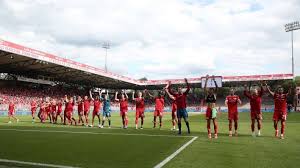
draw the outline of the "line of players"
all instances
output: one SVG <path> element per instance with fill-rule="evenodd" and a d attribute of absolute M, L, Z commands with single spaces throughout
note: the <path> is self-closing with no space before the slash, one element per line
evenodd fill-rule
<path fill-rule="evenodd" d="M 103 128 L 106 120 L 108 120 L 108 127 L 111 128 L 111 113 L 110 104 L 111 104 L 108 93 L 108 91 L 102 99 L 103 90 L 98 92 L 99 96 L 93 96 L 90 89 L 90 97 L 86 96 L 82 99 L 79 95 L 77 98 L 65 96 L 63 100 L 58 101 L 47 99 L 44 102 L 41 98 L 39 105 L 34 100 L 31 104 L 31 109 L 33 121 L 34 122 L 37 108 L 39 107 L 38 117 L 42 123 L 49 119 L 51 123 L 57 123 L 58 117 L 65 124 L 80 124 L 93 127 L 95 118 L 96 116 L 98 120 L 98 127 Z M 159 118 L 159 127 L 162 127 L 162 120 L 164 108 L 164 102 L 165 92 L 173 100 L 172 105 L 172 130 L 175 130 L 176 122 L 178 126 L 178 134 L 181 134 L 181 120 L 183 119 L 186 125 L 188 134 L 190 131 L 186 100 L 191 87 L 185 78 L 186 88 L 184 92 L 182 87 L 179 87 L 177 91 L 172 90 L 170 81 L 156 97 L 155 97 L 146 90 L 143 93 L 139 91 L 136 98 L 135 96 L 135 92 L 132 93 L 132 99 L 136 104 L 135 127 L 138 130 L 138 120 L 141 120 L 140 129 L 143 129 L 144 120 L 145 102 L 144 96 L 147 94 L 155 100 L 155 108 L 153 122 L 153 126 L 155 129 L 157 122 L 157 118 Z M 291 89 L 285 94 L 282 87 L 277 88 L 276 93 L 272 92 L 266 82 L 264 87 L 262 83 L 260 90 L 256 89 L 251 90 L 244 86 L 244 94 L 250 101 L 251 128 L 252 136 L 261 136 L 262 118 L 261 106 L 262 100 L 262 96 L 266 90 L 273 96 L 275 105 L 273 117 L 275 133 L 275 137 L 279 137 L 278 124 L 279 120 L 281 123 L 281 131 L 280 138 L 284 140 L 285 123 L 287 115 L 286 104 L 287 96 L 291 93 Z M 209 76 L 207 75 L 204 89 L 207 107 L 206 114 L 208 138 L 212 138 L 211 127 L 211 120 L 214 126 L 214 138 L 218 138 L 218 130 L 217 115 L 220 110 L 221 109 L 216 107 L 216 103 L 218 87 L 217 83 L 214 77 L 212 77 L 216 87 L 214 88 L 207 88 L 207 83 Z M 229 136 L 238 135 L 238 104 L 242 104 L 239 96 L 234 94 L 234 89 L 230 89 L 230 93 L 226 98 L 225 103 L 228 108 Z M 115 93 L 115 101 L 120 103 L 120 115 L 122 119 L 123 128 L 126 129 L 128 126 L 128 96 L 125 90 L 121 92 L 120 97 L 118 92 Z M 9 123 L 11 117 L 19 121 L 14 115 L 14 104 L 11 102 L 9 106 Z M 92 122 L 90 126 L 88 118 L 90 109 L 90 105 L 93 100 L 94 106 L 92 113 Z M 74 106 L 78 105 L 78 112 L 79 120 L 77 121 L 73 116 Z M 102 124 L 101 122 L 100 111 L 101 103 L 103 103 L 102 117 Z M 257 122 L 257 132 L 255 132 L 255 122 Z M 62 113 L 63 105 L 65 105 L 64 113 Z M 234 132 L 231 130 L 234 124 Z"/>

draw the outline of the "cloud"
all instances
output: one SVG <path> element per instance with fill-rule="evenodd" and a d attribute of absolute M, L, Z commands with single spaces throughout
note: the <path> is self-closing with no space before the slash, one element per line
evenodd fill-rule
<path fill-rule="evenodd" d="M 110 41 L 112 47 L 108 51 L 108 66 L 111 71 L 136 78 L 146 77 L 151 79 L 196 77 L 207 74 L 227 75 L 289 73 L 291 64 L 290 34 L 284 31 L 284 24 L 296 20 L 300 20 L 298 12 L 300 8 L 300 2 L 296 0 L 283 1 L 279 0 L 232 0 L 228 1 L 204 0 L 166 0 L 162 1 L 156 0 L 126 0 L 122 1 L 112 0 L 90 0 L 86 2 L 78 0 L 66 0 L 62 1 L 52 0 L 6 0 L 0 2 L 0 18 L 3 22 L 0 26 L 0 37 L 11 41 L 69 58 L 95 66 L 104 67 L 105 50 L 100 45 L 105 41 Z M 296 67 L 300 66 L 300 31 L 294 33 L 295 39 L 294 51 Z M 300 75 L 300 69 L 296 68 L 296 73 Z"/>

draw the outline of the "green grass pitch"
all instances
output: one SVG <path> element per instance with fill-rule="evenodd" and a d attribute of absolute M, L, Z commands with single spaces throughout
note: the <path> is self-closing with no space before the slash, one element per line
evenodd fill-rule
<path fill-rule="evenodd" d="M 19 117 L 21 122 L 9 124 L 7 122 L 7 117 L 0 117 L 0 159 L 4 159 L 69 166 L 84 167 L 153 167 L 162 161 L 191 139 L 186 132 L 186 128 L 183 123 L 183 137 L 176 136 L 176 132 L 171 131 L 170 113 L 166 113 L 164 119 L 164 124 L 161 130 L 152 128 L 152 113 L 147 113 L 144 130 L 134 130 L 134 113 L 130 113 L 129 129 L 125 130 L 121 129 L 121 120 L 118 113 L 113 113 L 112 120 L 113 129 L 105 128 L 104 129 L 56 125 L 35 123 L 32 125 L 30 116 Z M 241 168 L 265 168 L 288 168 L 299 167 L 300 163 L 300 113 L 292 113 L 288 115 L 285 139 L 281 140 L 274 137 L 274 132 L 271 113 L 265 113 L 263 123 L 262 136 L 254 138 L 251 135 L 249 113 L 240 113 L 239 128 L 239 137 L 228 137 L 228 129 L 227 114 L 223 113 L 218 119 L 219 125 L 219 139 L 208 139 L 206 131 L 206 123 L 204 115 L 191 113 L 189 118 L 192 132 L 191 136 L 199 136 L 195 141 L 164 166 L 171 168 L 193 167 L 218 168 Z M 5 167 L 33 167 L 31 166 L 13 163 L 0 162 Z"/>

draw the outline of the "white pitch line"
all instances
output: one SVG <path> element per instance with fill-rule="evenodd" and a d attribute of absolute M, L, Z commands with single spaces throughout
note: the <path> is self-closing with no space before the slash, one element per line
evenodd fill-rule
<path fill-rule="evenodd" d="M 193 137 L 192 139 L 183 145 L 173 153 L 161 162 L 156 165 L 156 166 L 153 167 L 155 168 L 161 168 L 170 161 L 182 151 L 194 141 L 199 137 Z"/>
<path fill-rule="evenodd" d="M 51 131 L 47 130 L 29 129 L 0 129 L 0 131 L 10 131 L 27 132 L 33 132 L 56 133 L 61 133 L 78 134 L 85 134 L 102 135 L 114 135 L 131 136 L 141 136 L 158 137 L 163 137 L 178 138 L 182 138 L 187 137 L 191 138 L 196 136 L 182 136 L 168 135 L 164 135 L 146 134 L 131 134 L 116 133 L 98 132 L 90 132 L 70 131 Z"/>
<path fill-rule="evenodd" d="M 8 163 L 12 163 L 24 165 L 29 165 L 33 166 L 46 167 L 62 168 L 77 168 L 79 167 L 66 166 L 62 165 L 48 164 L 42 163 L 28 162 L 22 161 L 12 160 L 4 159 L 0 159 L 0 163 L 3 162 Z"/>

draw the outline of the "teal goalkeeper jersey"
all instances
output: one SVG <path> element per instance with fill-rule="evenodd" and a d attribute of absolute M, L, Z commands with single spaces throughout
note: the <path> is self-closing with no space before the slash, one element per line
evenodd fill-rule
<path fill-rule="evenodd" d="M 111 108 L 110 110 L 110 100 L 104 100 L 103 103 L 103 111 L 106 112 L 110 112 Z"/>

